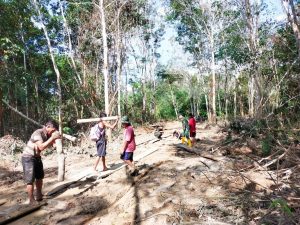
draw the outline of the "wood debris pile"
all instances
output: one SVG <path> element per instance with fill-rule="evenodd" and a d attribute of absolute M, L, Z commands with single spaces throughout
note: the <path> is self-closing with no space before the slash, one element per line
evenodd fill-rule
<path fill-rule="evenodd" d="M 22 151 L 25 144 L 22 140 L 11 135 L 6 135 L 0 138 L 0 154 L 1 156 L 12 155 Z"/>

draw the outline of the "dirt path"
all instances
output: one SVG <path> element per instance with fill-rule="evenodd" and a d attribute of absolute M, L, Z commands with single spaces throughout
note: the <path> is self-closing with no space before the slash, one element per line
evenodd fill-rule
<path fill-rule="evenodd" d="M 46 200 L 48 204 L 39 210 L 12 223 L 16 225 L 35 224 L 149 224 L 256 224 L 260 217 L 258 212 L 249 210 L 258 207 L 266 208 L 262 196 L 267 193 L 272 183 L 267 174 L 260 172 L 248 174 L 242 169 L 253 165 L 238 158 L 231 158 L 220 155 L 217 151 L 213 154 L 219 161 L 214 161 L 186 151 L 177 147 L 178 141 L 171 136 L 174 129 L 179 129 L 180 123 L 167 123 L 163 140 L 153 143 L 149 141 L 138 147 L 134 157 L 139 159 L 137 165 L 139 169 L 139 175 L 134 177 L 130 176 L 126 167 L 119 170 L 103 179 L 97 179 L 97 175 L 90 175 L 71 185 L 66 189 Z M 225 134 L 217 127 L 206 129 L 200 125 L 197 132 L 198 141 L 195 150 L 201 153 L 205 152 L 213 156 L 212 152 L 225 138 Z M 67 178 L 81 173 L 92 174 L 91 168 L 94 158 L 79 155 L 67 163 Z M 26 196 L 22 180 L 13 183 L 13 189 L 1 189 L 1 195 L 15 200 L 0 206 L 1 214 L 14 204 L 22 203 Z M 54 167 L 46 168 L 45 191 L 49 191 L 55 183 L 56 176 Z M 107 157 L 109 161 L 108 165 L 113 169 L 123 164 L 118 158 L 118 148 L 110 151 Z M 141 132 L 137 137 L 137 143 L 141 143 L 151 139 L 151 133 Z M 54 165 L 54 160 L 49 158 L 43 164 Z M 241 172 L 236 172 L 237 166 Z M 142 159 L 142 155 L 148 155 Z"/>

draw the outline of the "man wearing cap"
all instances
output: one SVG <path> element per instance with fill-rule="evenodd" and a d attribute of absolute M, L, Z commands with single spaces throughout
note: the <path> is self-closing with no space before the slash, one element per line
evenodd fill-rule
<path fill-rule="evenodd" d="M 33 132 L 30 139 L 24 149 L 22 156 L 22 163 L 24 174 L 24 180 L 27 186 L 26 188 L 28 194 L 29 204 L 33 204 L 37 201 L 42 201 L 42 190 L 44 174 L 43 165 L 40 153 L 45 149 L 54 143 L 55 140 L 60 138 L 60 135 L 58 131 L 58 126 L 57 121 L 51 120 L 46 123 L 44 127 Z M 34 187 L 33 183 L 35 182 L 36 189 L 36 199 L 34 199 Z"/>
<path fill-rule="evenodd" d="M 122 126 L 124 129 L 124 139 L 120 152 L 121 156 L 120 158 L 128 165 L 129 165 L 133 172 L 135 172 L 135 166 L 133 160 L 133 152 L 135 151 L 136 147 L 134 131 L 132 126 L 131 125 L 127 116 L 123 116 L 121 120 Z"/>

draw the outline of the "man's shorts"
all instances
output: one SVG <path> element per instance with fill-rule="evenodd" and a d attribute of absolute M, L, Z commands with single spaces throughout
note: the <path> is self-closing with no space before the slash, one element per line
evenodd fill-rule
<path fill-rule="evenodd" d="M 24 180 L 26 184 L 32 184 L 35 180 L 36 179 L 43 179 L 44 177 L 43 163 L 42 162 L 41 157 L 27 156 L 22 156 L 22 161 L 24 176 Z"/>
<path fill-rule="evenodd" d="M 133 160 L 133 152 L 123 152 L 120 157 L 122 160 L 128 160 L 132 162 Z"/>
<path fill-rule="evenodd" d="M 196 132 L 190 132 L 190 137 L 196 137 Z"/>

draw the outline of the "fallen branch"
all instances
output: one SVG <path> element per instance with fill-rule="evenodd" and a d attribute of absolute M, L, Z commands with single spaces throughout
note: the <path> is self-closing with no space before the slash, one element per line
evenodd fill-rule
<path fill-rule="evenodd" d="M 217 162 L 221 160 L 216 158 L 216 157 L 206 154 L 200 153 L 196 150 L 187 146 L 186 146 L 183 144 L 175 144 L 176 147 L 183 149 L 189 152 L 197 155 L 203 158 L 209 159 L 210 160 L 215 161 Z"/>
<path fill-rule="evenodd" d="M 43 125 L 32 119 L 25 115 L 21 112 L 16 109 L 10 105 L 4 100 L 2 98 L 2 102 L 10 109 L 25 119 L 40 127 L 43 127 Z M 63 137 L 73 142 L 76 141 L 77 138 L 73 136 L 67 134 L 63 134 Z"/>

